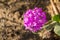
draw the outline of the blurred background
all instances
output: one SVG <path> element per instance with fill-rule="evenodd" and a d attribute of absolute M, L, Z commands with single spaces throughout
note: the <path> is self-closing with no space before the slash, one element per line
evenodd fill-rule
<path fill-rule="evenodd" d="M 53 15 L 54 11 L 52 6 L 50 0 L 0 0 L 0 40 L 60 40 L 60 37 L 56 36 L 58 37 L 56 37 L 54 32 L 52 31 L 51 33 L 53 34 L 49 36 L 52 36 L 49 38 L 42 39 L 38 34 L 34 34 L 31 32 L 27 30 L 25 30 L 23 23 L 23 14 L 24 14 L 26 10 L 31 9 L 33 9 L 35 7 L 41 7 L 47 14 L 47 19 L 50 20 L 52 15 Z M 60 12 L 60 0 L 53 0 L 54 6 L 55 4 L 56 9 L 58 12 L 59 14 Z"/>

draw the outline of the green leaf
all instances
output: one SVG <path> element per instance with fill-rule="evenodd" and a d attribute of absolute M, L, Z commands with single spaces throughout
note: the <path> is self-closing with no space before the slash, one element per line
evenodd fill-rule
<path fill-rule="evenodd" d="M 60 20 L 60 13 L 59 15 L 55 15 L 52 19 L 53 19 L 53 21 L 59 22 Z"/>
<path fill-rule="evenodd" d="M 58 35 L 60 36 L 60 24 L 56 24 L 54 28 L 54 32 Z"/>

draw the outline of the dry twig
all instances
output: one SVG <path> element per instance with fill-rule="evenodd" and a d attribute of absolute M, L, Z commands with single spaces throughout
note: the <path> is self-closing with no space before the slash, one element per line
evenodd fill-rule
<path fill-rule="evenodd" d="M 57 14 L 58 16 L 58 12 L 53 2 L 53 0 L 50 0 L 52 6 L 56 16 Z"/>

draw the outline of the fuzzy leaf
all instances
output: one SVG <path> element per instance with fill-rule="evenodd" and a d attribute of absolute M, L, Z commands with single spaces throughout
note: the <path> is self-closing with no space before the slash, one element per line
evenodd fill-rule
<path fill-rule="evenodd" d="M 54 28 L 54 32 L 58 35 L 60 36 L 60 25 L 58 24 L 56 24 Z"/>
<path fill-rule="evenodd" d="M 50 24 L 46 25 L 45 24 L 43 28 L 49 31 L 53 30 L 52 29 L 52 27 L 53 29 L 56 23 L 55 21 L 51 22 Z"/>

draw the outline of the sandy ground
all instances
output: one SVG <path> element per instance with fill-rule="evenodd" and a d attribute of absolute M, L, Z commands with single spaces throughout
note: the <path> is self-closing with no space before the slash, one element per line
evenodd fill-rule
<path fill-rule="evenodd" d="M 48 14 L 48 13 L 51 14 L 49 13 L 54 13 L 51 5 L 49 1 L 50 0 L 43 1 L 45 0 L 32 0 L 34 1 L 30 0 L 0 0 L 0 40 L 42 40 L 39 36 L 38 34 L 34 34 L 31 32 L 27 30 L 25 30 L 23 23 L 23 13 L 30 8 L 32 9 L 37 6 L 38 7 L 42 7 L 44 11 Z M 45 40 L 60 40 L 60 38 L 57 38 L 53 37 L 48 39 L 42 39 Z M 60 7 L 59 3 L 60 4 L 59 2 L 56 3 L 55 1 L 56 5 L 56 6 L 60 13 L 60 8 L 58 7 Z M 49 19 L 51 18 L 46 17 Z"/>

